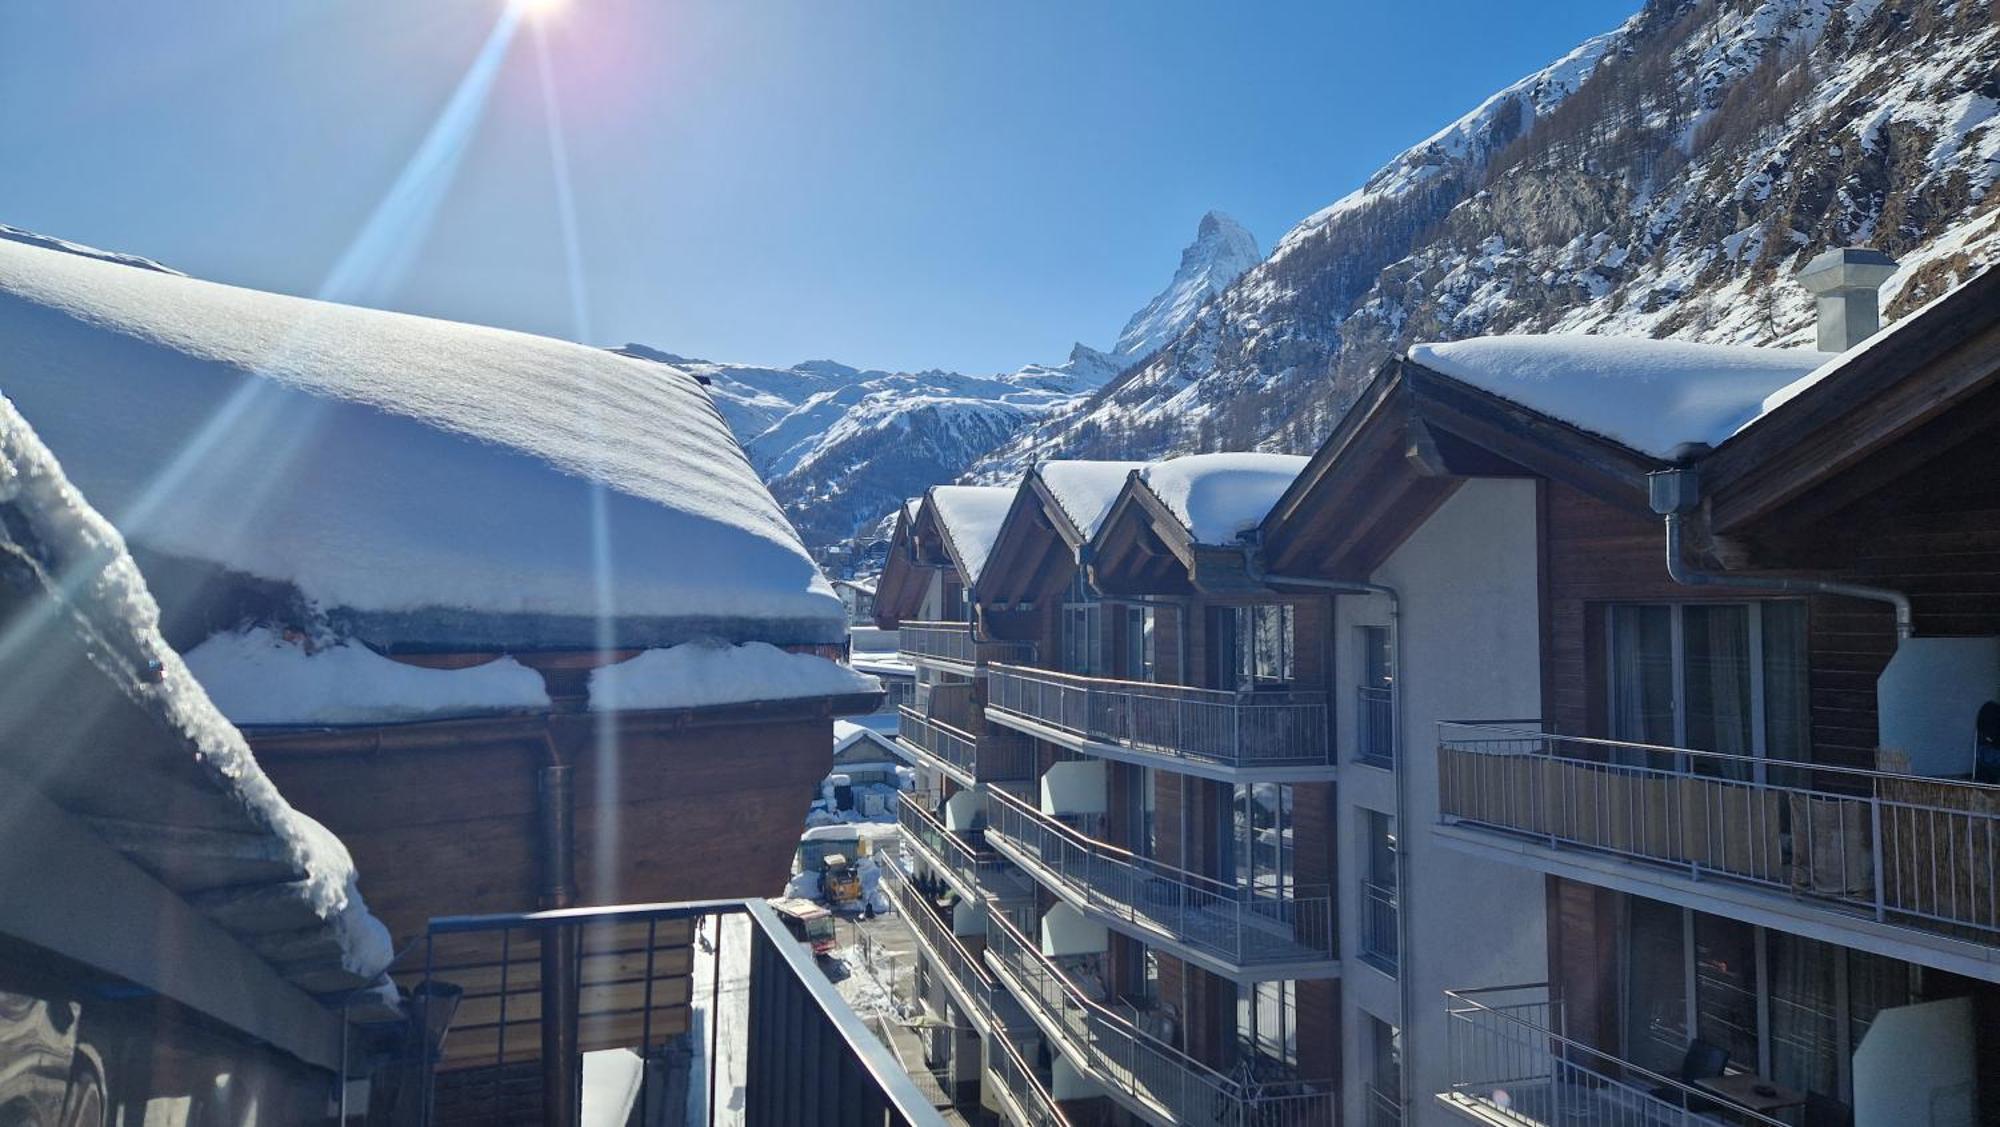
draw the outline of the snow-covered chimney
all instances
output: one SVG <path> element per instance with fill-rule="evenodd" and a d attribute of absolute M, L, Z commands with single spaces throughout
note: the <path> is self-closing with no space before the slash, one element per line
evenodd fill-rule
<path fill-rule="evenodd" d="M 1874 334 L 1880 327 L 1879 288 L 1896 271 L 1897 263 L 1881 251 L 1864 248 L 1837 248 L 1828 250 L 1809 261 L 1796 275 L 1798 282 L 1816 297 L 1818 349 L 1823 352 L 1843 352 Z"/>

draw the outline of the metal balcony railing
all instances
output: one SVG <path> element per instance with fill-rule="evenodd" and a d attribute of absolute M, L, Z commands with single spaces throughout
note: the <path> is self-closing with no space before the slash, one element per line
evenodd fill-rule
<path fill-rule="evenodd" d="M 899 865 L 893 857 L 886 857 L 885 868 L 892 878 L 886 882 L 892 902 L 908 924 L 927 957 L 947 975 L 990 1023 L 994 1011 L 994 980 L 978 954 L 972 952 L 941 918 L 938 911 L 930 904 L 914 876 Z"/>
<path fill-rule="evenodd" d="M 967 778 L 976 777 L 977 741 L 973 736 L 923 715 L 913 708 L 905 707 L 898 712 L 898 739 L 913 752 L 957 769 Z"/>
<path fill-rule="evenodd" d="M 1371 1083 L 1366 1086 L 1365 1101 L 1368 1127 L 1400 1127 L 1403 1119 L 1398 1093 Z"/>
<path fill-rule="evenodd" d="M 1281 891 L 1229 883 L 1166 865 L 1083 835 L 1008 793 L 989 789 L 985 801 L 988 839 L 1018 851 L 1021 859 L 1053 877 L 1063 888 L 1092 908 L 1143 929 L 1152 941 L 1202 953 L 1234 967 L 1310 962 L 1335 958 L 1333 916 L 1330 896 L 1324 888 Z"/>
<path fill-rule="evenodd" d="M 1018 1034 L 1013 1031 L 1001 1030 L 988 1043 L 988 1068 L 994 1077 L 1005 1117 L 1017 1127 L 1070 1127 L 1070 1122 L 1015 1040 Z"/>
<path fill-rule="evenodd" d="M 897 811 L 898 821 L 905 837 L 928 863 L 955 878 L 966 895 L 980 895 L 996 885 L 995 878 L 1006 862 L 985 848 L 982 834 L 971 838 L 949 830 L 912 792 L 903 792 Z"/>
<path fill-rule="evenodd" d="M 1329 765 L 1330 761 L 1325 695 L 1315 692 L 1236 692 L 1089 677 L 997 663 L 988 669 L 988 712 L 1010 714 L 1074 736 L 1176 761 L 1242 768 Z"/>
<path fill-rule="evenodd" d="M 1617 1058 L 1562 1035 L 1560 1008 L 1551 1004 L 1544 984 L 1447 992 L 1449 1088 L 1440 1098 L 1527 1127 L 1563 1127 L 1581 1123 L 1599 1127 L 1713 1127 L 1718 1121 L 1754 1127 L 1777 1127 L 1782 1122 L 1744 1108 L 1724 1105 L 1720 1098 Z"/>
<path fill-rule="evenodd" d="M 975 639 L 970 622 L 906 621 L 900 625 L 899 644 L 902 653 L 913 658 L 947 661 L 966 666 L 975 666 L 991 661 L 1024 661 L 1032 652 L 1032 645 L 1024 642 L 984 641 Z"/>
<path fill-rule="evenodd" d="M 1336 1100 L 1331 1083 L 1296 1080 L 1266 1080 L 1224 1074 L 1143 1033 L 1099 999 L 1091 997 L 1069 979 L 1002 912 L 988 912 L 988 953 L 1022 1001 L 1058 1032 L 1070 1059 L 1102 1084 L 1168 1122 L 1203 1127 L 1304 1127 L 1332 1122 Z"/>
<path fill-rule="evenodd" d="M 945 1124 L 890 1050 L 841 997 L 773 910 L 760 899 L 594 907 L 511 914 L 435 918 L 405 958 L 424 973 L 414 995 L 421 1010 L 442 999 L 436 1037 L 417 1038 L 421 1083 L 411 1120 L 419 1124 L 508 1121 L 560 1096 L 551 1077 L 580 1075 L 584 1050 L 625 1045 L 649 1056 L 683 1037 L 689 1003 L 706 1006 L 706 1019 L 734 1033 L 693 1039 L 707 1075 L 741 1076 L 744 1122 L 881 1127 Z M 545 945 L 558 967 L 568 960 L 570 979 L 565 987 L 543 980 Z M 657 1074 L 644 1069 L 637 1104 L 644 1107 Z M 715 938 L 692 953 L 689 947 L 697 929 Z M 562 1046 L 566 1063 L 542 1057 L 549 1045 Z"/>
<path fill-rule="evenodd" d="M 1397 973 L 1399 964 L 1398 893 L 1394 887 L 1365 879 L 1360 882 L 1361 904 L 1361 932 L 1358 937 L 1361 956 L 1391 974 Z"/>
<path fill-rule="evenodd" d="M 1914 929 L 1993 942 L 2000 936 L 2000 786 L 1616 741 L 1551 735 L 1526 728 L 1483 724 L 1441 724 L 1439 753 L 1440 813 L 1443 821 L 1498 829 L 1530 838 L 1555 849 L 1605 853 L 1685 871 L 1689 877 L 1758 886 Z"/>
<path fill-rule="evenodd" d="M 1362 763 L 1392 769 L 1396 758 L 1396 733 L 1392 689 L 1381 686 L 1358 686 L 1357 691 L 1356 714 L 1356 759 Z"/>

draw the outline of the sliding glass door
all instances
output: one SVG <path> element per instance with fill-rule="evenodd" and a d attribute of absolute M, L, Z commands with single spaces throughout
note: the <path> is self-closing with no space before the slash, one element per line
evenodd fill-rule
<path fill-rule="evenodd" d="M 1657 747 L 1682 747 L 1742 757 L 1738 760 L 1701 758 L 1692 765 L 1697 772 L 1750 779 L 1753 759 L 1805 760 L 1808 743 L 1805 604 L 1795 599 L 1745 603 L 1620 604 L 1607 607 L 1606 673 L 1609 738 Z M 1682 766 L 1671 753 L 1631 751 L 1620 756 L 1621 761 L 1664 768 Z"/>

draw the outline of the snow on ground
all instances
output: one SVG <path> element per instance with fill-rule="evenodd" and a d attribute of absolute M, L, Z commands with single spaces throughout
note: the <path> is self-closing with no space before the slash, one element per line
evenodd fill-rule
<path fill-rule="evenodd" d="M 865 1021 L 873 1021 L 879 1018 L 895 1018 L 897 1014 L 892 991 L 882 983 L 865 961 L 862 950 L 856 946 L 837 947 L 832 953 L 832 958 L 845 967 L 846 974 L 833 984 L 842 999 Z"/>
<path fill-rule="evenodd" d="M 1094 537 L 1132 472 L 1144 469 L 1147 463 L 1119 461 L 1059 460 L 1040 463 L 1035 470 L 1070 520 L 1087 538 Z"/>
<path fill-rule="evenodd" d="M 1718 444 L 1764 413 L 1765 399 L 1829 362 L 1831 355 L 1808 349 L 1782 349 L 1570 334 L 1497 336 L 1411 347 L 1408 357 L 1417 364 L 1662 460 L 1684 443 Z"/>
<path fill-rule="evenodd" d="M 967 584 L 975 583 L 994 544 L 1016 493 L 1014 486 L 933 486 L 928 496 L 936 510 L 939 523 L 963 565 Z"/>
<path fill-rule="evenodd" d="M 879 680 L 822 657 L 786 651 L 764 642 L 752 642 L 734 646 L 711 642 L 691 642 L 663 649 L 648 650 L 622 662 L 593 669 L 588 682 L 591 711 L 690 708 L 732 703 L 880 692 Z"/>
<path fill-rule="evenodd" d="M 706 919 L 699 926 L 692 959 L 689 1039 L 695 1049 L 689 1071 L 686 1123 L 691 1127 L 739 1127 L 744 1121 L 747 1074 L 751 920 L 740 914 Z M 711 1059 L 718 1065 L 714 1068 L 715 1110 L 712 1119 L 709 1114 Z M 717 1047 L 713 1059 L 708 1052 L 712 1037 Z"/>
<path fill-rule="evenodd" d="M 308 639 L 258 627 L 246 631 L 216 634 L 186 654 L 185 662 L 224 716 L 236 724 L 350 724 L 391 722 L 550 708 L 541 674 L 507 657 L 464 669 L 434 669 L 408 665 L 347 641 L 317 647 Z"/>
<path fill-rule="evenodd" d="M 368 910 L 358 889 L 352 858 L 336 836 L 292 807 L 263 772 L 240 732 L 220 713 L 185 664 L 158 633 L 159 609 L 117 531 L 94 510 L 64 475 L 62 468 L 8 399 L 0 398 L 0 498 L 26 518 L 63 593 L 102 632 L 116 629 L 125 650 L 151 654 L 159 666 L 155 678 L 126 686 L 136 697 L 145 698 L 188 743 L 213 778 L 241 801 L 250 815 L 280 841 L 303 878 L 291 886 L 316 915 L 328 922 L 341 949 L 343 965 L 358 977 L 370 979 L 384 970 L 393 957 L 389 932 Z"/>
<path fill-rule="evenodd" d="M 1147 465 L 1140 473 L 1147 485 L 1186 526 L 1197 544 L 1231 544 L 1241 535 L 1259 524 L 1308 462 L 1305 456 L 1252 453 L 1193 454 Z"/>
<path fill-rule="evenodd" d="M 644 1072 L 644 1062 L 638 1054 L 627 1048 L 583 1053 L 581 1108 L 581 1127 L 625 1127 L 640 1090 Z"/>
<path fill-rule="evenodd" d="M 705 633 L 831 643 L 845 636 L 842 608 L 699 384 L 678 369 L 529 334 L 262 293 L 0 238 L 0 339 L 7 342 L 6 393 L 62 460 L 75 483 L 138 545 L 293 585 L 322 608 L 390 614 L 432 610 L 595 619 L 607 601 L 621 618 L 698 619 Z"/>

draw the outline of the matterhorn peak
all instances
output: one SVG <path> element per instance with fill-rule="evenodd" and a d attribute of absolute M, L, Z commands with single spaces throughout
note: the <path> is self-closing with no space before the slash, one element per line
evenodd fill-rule
<path fill-rule="evenodd" d="M 1179 334 L 1208 299 L 1224 289 L 1263 257 L 1253 235 L 1242 225 L 1222 211 L 1210 210 L 1200 218 L 1195 240 L 1182 251 L 1180 266 L 1169 285 L 1125 325 L 1112 352 L 1128 361 L 1148 355 Z"/>

